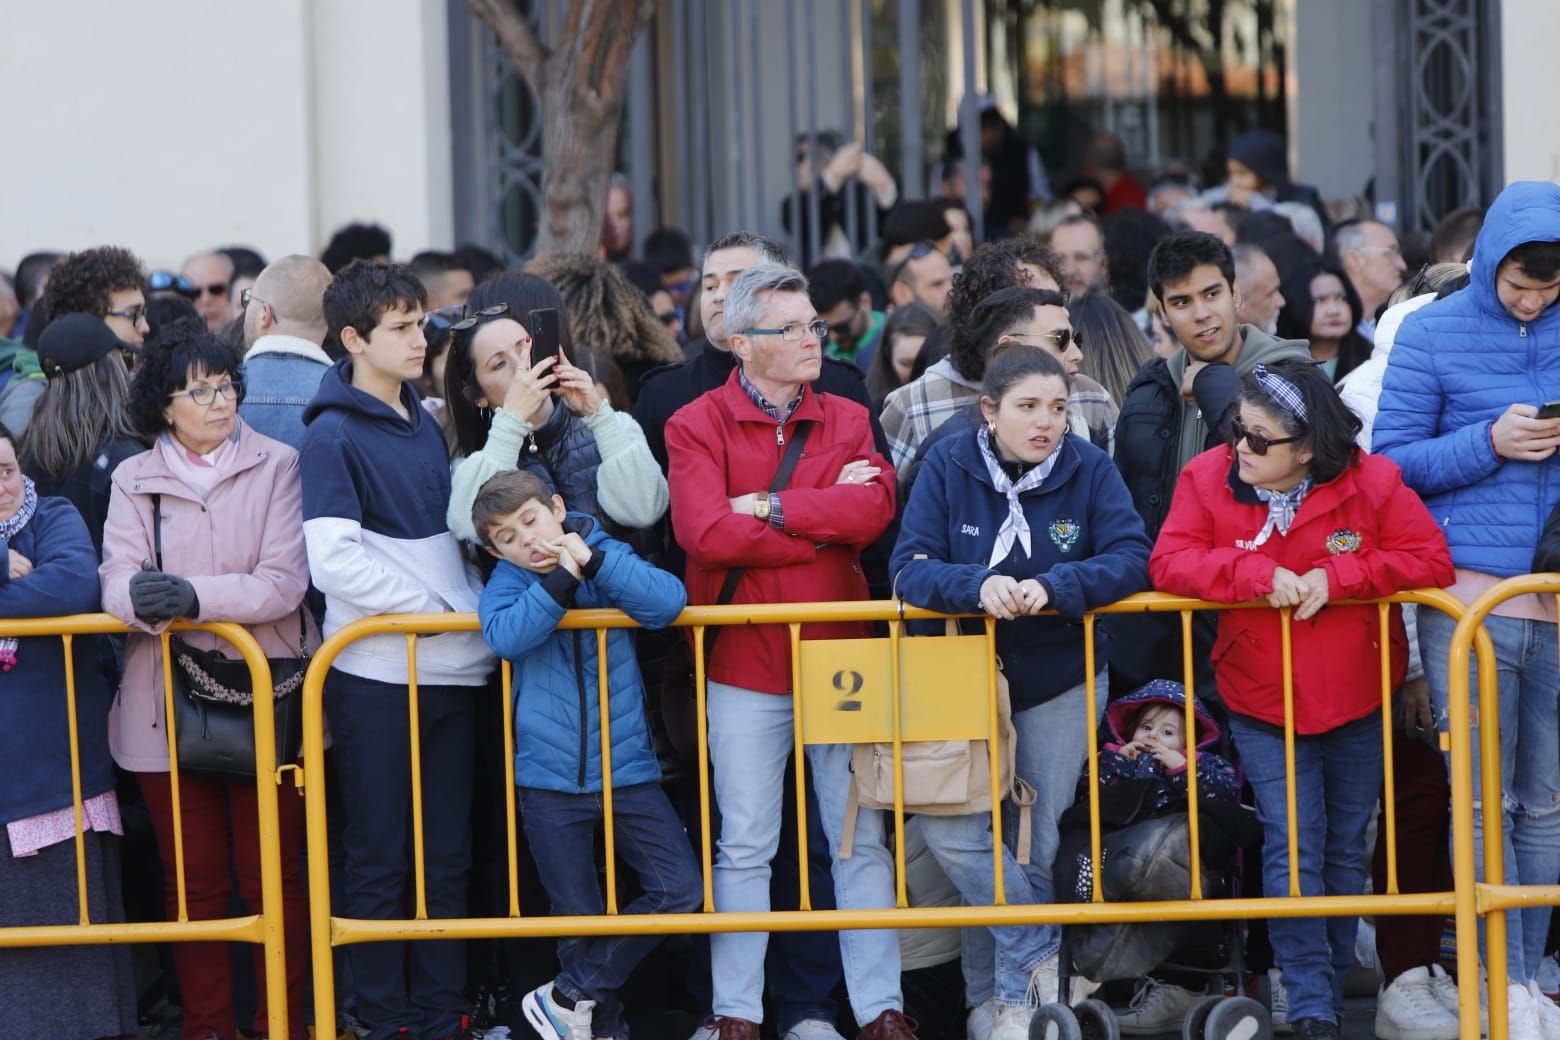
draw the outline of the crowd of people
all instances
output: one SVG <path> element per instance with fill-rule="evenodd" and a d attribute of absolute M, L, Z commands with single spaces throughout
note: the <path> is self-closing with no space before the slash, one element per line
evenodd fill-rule
<path fill-rule="evenodd" d="M 0 618 L 113 613 L 128 637 L 0 639 L 6 748 L 0 926 L 74 921 L 78 865 L 64 677 L 72 654 L 88 905 L 94 921 L 221 916 L 261 899 L 254 786 L 170 769 L 161 636 L 175 619 L 242 623 L 272 659 L 307 660 L 322 638 L 365 616 L 475 612 L 481 630 L 417 638 L 415 735 L 404 638 L 373 635 L 343 649 L 325 678 L 333 914 L 372 921 L 409 917 L 413 757 L 421 763 L 420 883 L 428 917 L 503 916 L 507 894 L 503 697 L 511 698 L 525 912 L 602 914 L 603 792 L 609 772 L 622 913 L 692 912 L 704 902 L 687 633 L 667 628 L 685 606 L 886 599 L 966 617 L 950 631 L 995 629 L 1014 779 L 1001 849 L 987 811 L 915 812 L 903 834 L 862 799 L 851 745 L 814 744 L 796 762 L 788 627 L 709 629 L 704 643 L 716 911 L 803 906 L 795 848 L 805 847 L 813 908 L 892 908 L 900 850 L 913 905 L 992 904 L 998 855 L 1008 905 L 1089 898 L 1068 809 L 1090 799 L 1089 727 L 1101 727 L 1098 797 L 1133 806 L 1112 827 L 1166 820 L 1195 797 L 1251 844 L 1245 891 L 1347 896 L 1386 885 L 1384 839 L 1370 833 L 1391 771 L 1401 891 L 1448 890 L 1449 787 L 1435 732 L 1447 724 L 1449 617 L 1335 604 L 1432 586 L 1469 602 L 1505 576 L 1560 568 L 1560 307 L 1560 186 L 1518 182 L 1417 245 L 1370 218 L 1346 220 L 1287 172 L 1281 137 L 1252 130 L 1229 147 L 1226 182 L 1203 190 L 1183 171 L 1141 185 L 1108 134 L 1090 145 L 1086 175 L 1049 197 L 1023 152 L 983 113 L 983 241 L 974 241 L 949 161 L 938 198 L 905 200 L 878 160 L 832 134 L 798 141 L 798 191 L 782 216 L 806 245 L 801 268 L 776 240 L 735 229 L 697 251 L 682 231 L 657 228 L 636 251 L 625 180 L 614 180 L 600 255 L 546 254 L 515 270 L 476 247 L 396 261 L 388 232 L 354 224 L 317 258 L 220 248 L 157 272 L 117 245 L 23 259 L 0 306 Z M 340 1007 L 367 1040 L 465 1038 L 502 1026 L 556 1040 L 666 1035 L 673 1010 L 688 1015 L 696 1040 L 940 1039 L 1023 1040 L 1037 1007 L 1106 987 L 1128 1036 L 1177 1030 L 1203 983 L 1150 965 L 1064 974 L 1060 927 L 1008 925 L 948 932 L 870 930 L 349 945 L 336 963 Z M 161 965 L 116 946 L 0 950 L 7 1033 L 87 1038 L 129 1035 L 158 995 L 178 1002 L 182 1040 L 266 1035 L 265 966 L 208 943 L 175 943 Z M 1506 879 L 1543 885 L 1560 880 L 1560 727 L 1555 603 L 1534 595 L 1499 606 L 1487 622 L 1498 656 Z M 1251 930 L 1250 959 L 1271 973 L 1275 1019 L 1304 1039 L 1338 1036 L 1347 976 L 1369 936 L 1354 918 L 1282 918 Z M 1461 994 L 1440 964 L 1443 918 L 1382 917 L 1374 925 L 1382 1040 L 1453 1040 Z M 1560 1039 L 1547 906 L 1507 913 L 1511 1038 Z M 302 1040 L 310 1014 L 302 800 L 279 799 L 289 1036 Z M 1197 615 L 1187 662 L 1175 615 L 1110 615 L 1084 646 L 1086 612 L 1148 589 L 1291 611 L 1293 712 L 1287 710 L 1275 609 Z M 642 628 L 594 635 L 558 626 L 572 608 L 620 608 Z M 804 623 L 802 640 L 871 638 L 870 624 Z M 1297 820 L 1287 819 L 1285 723 L 1293 726 Z M 175 646 L 200 661 L 223 641 L 190 631 Z M 1382 643 L 1396 711 L 1382 718 Z M 952 696 L 985 710 L 985 681 Z M 1382 726 L 1399 731 L 1384 762 Z"/>

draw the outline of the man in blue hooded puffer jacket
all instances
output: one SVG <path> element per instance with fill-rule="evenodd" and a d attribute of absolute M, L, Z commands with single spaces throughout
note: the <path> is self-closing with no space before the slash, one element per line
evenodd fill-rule
<path fill-rule="evenodd" d="M 1468 603 L 1502 579 L 1528 572 L 1547 516 L 1560 500 L 1560 418 L 1537 418 L 1544 404 L 1560 397 L 1560 226 L 1560 184 L 1519 181 L 1505 188 L 1491 207 L 1476 242 L 1469 287 L 1422 308 L 1403 322 L 1387 367 L 1375 430 L 1375 449 L 1398 463 L 1409 486 L 1419 492 L 1445 533 L 1458 571 L 1451 593 Z M 1507 883 L 1552 884 L 1560 873 L 1560 725 L 1555 692 L 1560 685 L 1554 599 L 1528 595 L 1499 605 L 1487 622 L 1498 660 L 1504 806 L 1504 856 Z M 1560 1010 L 1529 986 L 1543 953 L 1550 908 L 1537 907 L 1507 914 L 1513 1036 L 1560 1035 Z M 1452 620 L 1428 609 L 1418 615 L 1421 651 L 1436 710 L 1445 719 Z M 1473 746 L 1477 776 L 1479 736 L 1474 728 Z M 1476 854 L 1482 856 L 1482 837 L 1475 837 Z"/>

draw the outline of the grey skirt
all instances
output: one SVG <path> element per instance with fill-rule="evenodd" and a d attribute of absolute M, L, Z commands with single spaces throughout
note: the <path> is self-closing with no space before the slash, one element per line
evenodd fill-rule
<path fill-rule="evenodd" d="M 62 1040 L 95 1040 L 137 1033 L 136 993 L 128 944 L 31 948 L 0 947 L 0 1036 L 45 1036 Z M 74 840 L 56 844 L 31 857 L 13 858 L 6 829 L 0 825 L 0 938 L 5 927 L 76 923 L 79 918 Z M 92 923 L 119 923 L 124 921 L 120 880 L 119 837 L 91 831 L 85 835 L 89 916 Z"/>

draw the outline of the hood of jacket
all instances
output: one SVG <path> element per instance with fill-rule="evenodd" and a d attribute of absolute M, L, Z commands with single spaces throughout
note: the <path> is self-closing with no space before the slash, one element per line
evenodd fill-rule
<path fill-rule="evenodd" d="M 0 367 L 10 367 L 17 377 L 24 378 L 43 375 L 36 351 L 26 346 L 20 340 L 0 339 Z"/>
<path fill-rule="evenodd" d="M 1106 709 L 1106 719 L 1111 732 L 1118 742 L 1125 743 L 1131 739 L 1132 726 L 1143 710 L 1151 705 L 1167 705 L 1184 718 L 1185 702 L 1184 687 L 1181 683 L 1164 679 L 1154 679 L 1130 694 L 1112 702 Z M 1198 704 L 1193 704 L 1197 723 L 1197 747 L 1206 749 L 1221 737 L 1221 731 L 1216 721 Z"/>
<path fill-rule="evenodd" d="M 1237 359 L 1232 366 L 1242 377 L 1258 364 L 1293 358 L 1297 350 L 1309 358 L 1309 342 L 1302 339 L 1286 339 L 1270 335 L 1253 325 L 1241 324 L 1239 330 L 1242 337 L 1242 346 Z M 1182 346 L 1166 360 L 1166 366 L 1175 386 L 1180 387 L 1190 355 Z"/>
<path fill-rule="evenodd" d="M 404 418 L 383 402 L 351 385 L 352 359 L 344 358 L 334 363 L 323 375 L 317 393 L 304 410 L 303 421 L 306 426 L 328 411 L 336 410 L 354 413 L 372 421 L 386 433 L 400 436 L 415 437 L 423 423 L 436 421 L 423 409 L 410 383 L 402 383 L 401 401 L 409 416 Z"/>
<path fill-rule="evenodd" d="M 1519 181 L 1509 185 L 1498 195 L 1488 211 L 1475 243 L 1470 269 L 1471 280 L 1467 289 L 1481 309 L 1508 320 L 1513 320 L 1496 295 L 1496 273 L 1500 264 L 1513 249 L 1528 242 L 1543 241 L 1560 241 L 1560 184 L 1536 181 Z M 1543 314 L 1543 318 L 1559 311 L 1552 307 Z"/>

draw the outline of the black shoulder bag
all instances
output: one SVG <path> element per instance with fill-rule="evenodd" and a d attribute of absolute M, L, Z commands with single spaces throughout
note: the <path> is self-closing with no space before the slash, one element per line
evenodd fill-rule
<path fill-rule="evenodd" d="M 663 663 L 661 706 L 667 737 L 680 758 L 691 763 L 696 757 L 697 725 L 695 715 L 697 675 L 690 641 L 678 638 L 672 645 Z M 804 421 L 797 424 L 771 482 L 770 494 L 784 490 L 790 480 L 812 428 L 814 422 Z M 731 603 L 746 568 L 734 567 L 728 570 L 716 600 L 716 606 Z M 711 662 L 713 649 L 723 629 L 719 626 L 709 626 L 704 633 L 704 659 L 707 669 Z"/>
<path fill-rule="evenodd" d="M 247 663 L 216 651 L 197 649 L 175 634 L 170 634 L 174 717 L 178 763 L 181 773 L 227 782 L 255 782 L 256 772 L 252 677 Z M 300 604 L 298 657 L 268 658 L 273 684 L 276 760 L 270 769 L 296 761 L 301 749 L 303 713 L 301 689 L 309 663 L 304 607 Z M 155 562 L 159 570 L 163 570 L 160 495 L 152 496 Z"/>

